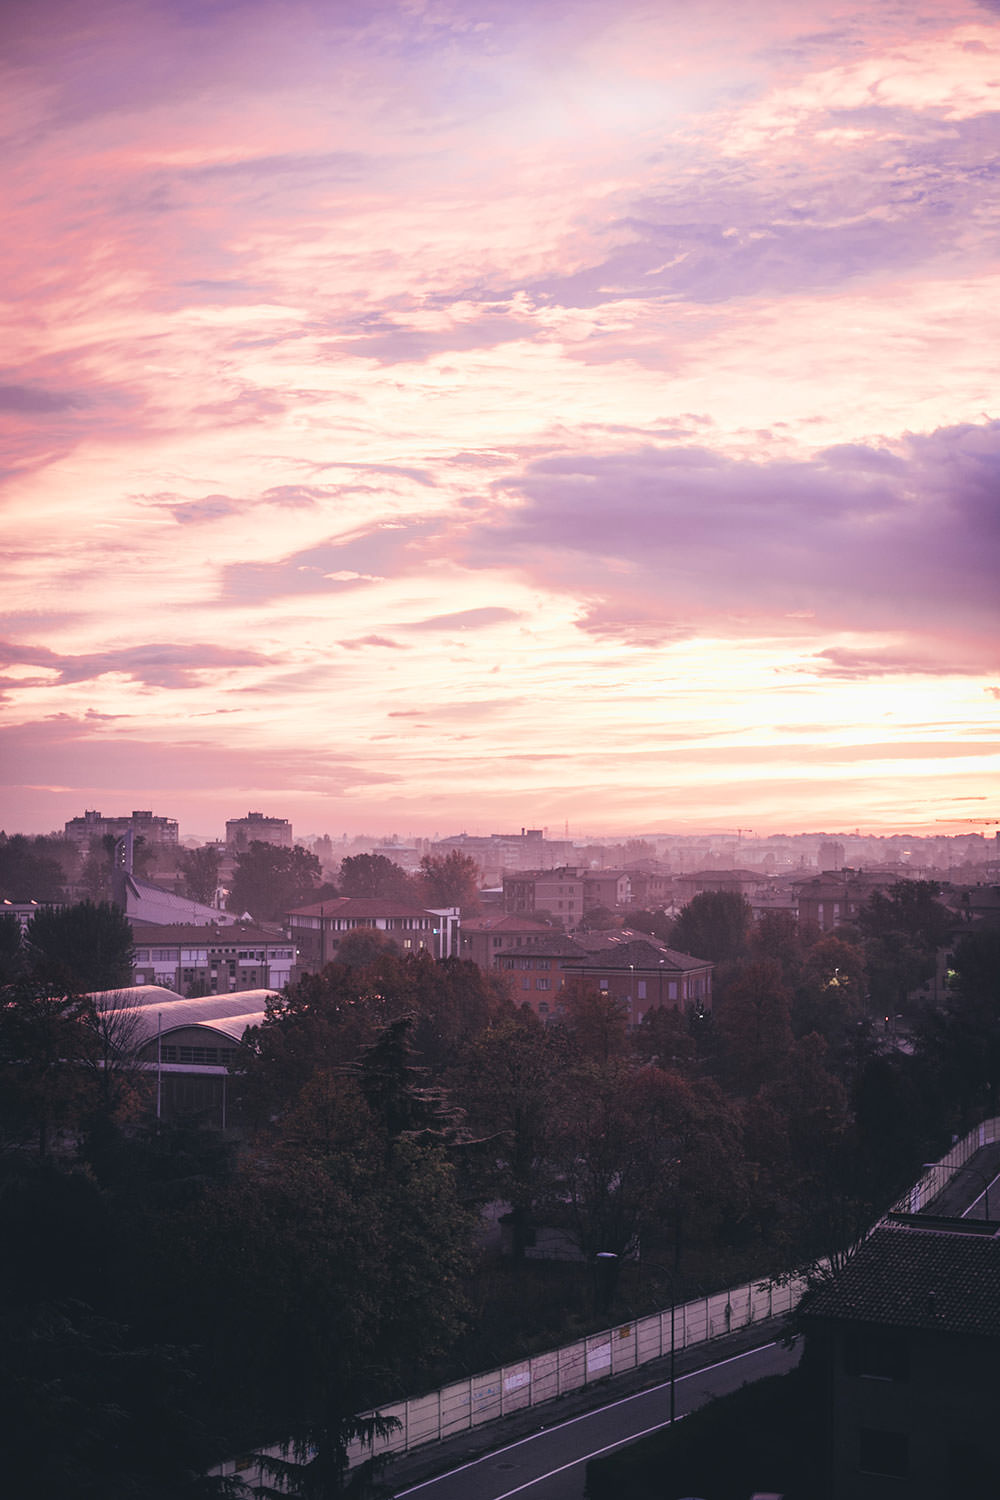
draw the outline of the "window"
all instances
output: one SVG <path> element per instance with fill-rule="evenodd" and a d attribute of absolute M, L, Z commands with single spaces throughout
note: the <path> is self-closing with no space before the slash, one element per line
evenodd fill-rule
<path fill-rule="evenodd" d="M 676 981 L 670 980 L 672 981 L 668 981 L 668 999 L 675 1000 L 678 998 L 677 985 Z"/>
<path fill-rule="evenodd" d="M 637 998 L 644 1001 L 647 997 L 647 983 L 644 979 L 637 982 Z"/>
<path fill-rule="evenodd" d="M 859 1436 L 859 1468 L 865 1473 L 890 1477 L 905 1478 L 908 1472 L 908 1439 L 904 1433 L 881 1429 L 861 1428 Z"/>
<path fill-rule="evenodd" d="M 551 984 L 549 977 L 538 977 L 536 980 L 536 989 L 542 991 L 550 990 Z"/>

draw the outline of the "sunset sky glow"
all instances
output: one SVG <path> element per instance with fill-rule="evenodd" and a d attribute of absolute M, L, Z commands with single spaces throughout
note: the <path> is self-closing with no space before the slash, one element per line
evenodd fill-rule
<path fill-rule="evenodd" d="M 1000 817 L 1000 0 L 759 0 L 566 0 L 14 0 L 0 13 L 0 93 L 5 221 L 0 251 L 0 434 L 7 566 L 0 629 L 0 827 L 44 833 L 87 808 L 177 816 L 182 834 L 221 835 L 225 820 L 257 808 L 306 832 L 486 832 L 526 825 L 579 832 L 712 828 L 971 831 L 949 818 Z"/>

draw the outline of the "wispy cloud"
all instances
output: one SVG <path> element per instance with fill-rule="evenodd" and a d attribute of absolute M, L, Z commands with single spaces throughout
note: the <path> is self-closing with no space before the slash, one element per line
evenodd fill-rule
<path fill-rule="evenodd" d="M 471 802 L 483 819 L 631 823 L 679 805 L 714 822 L 885 819 L 948 794 L 966 746 L 977 797 L 1000 794 L 992 744 L 997 679 L 1000 425 L 994 394 L 1000 313 L 997 73 L 1000 7 L 994 0 L 916 0 L 904 9 L 845 0 L 554 4 L 321 0 L 246 2 L 13 0 L 0 15 L 4 349 L 0 386 L 6 625 L 0 724 L 19 756 L 5 827 L 25 814 L 54 827 L 98 788 L 200 811 L 239 790 L 318 826 L 334 802 L 348 826 L 448 827 Z"/>

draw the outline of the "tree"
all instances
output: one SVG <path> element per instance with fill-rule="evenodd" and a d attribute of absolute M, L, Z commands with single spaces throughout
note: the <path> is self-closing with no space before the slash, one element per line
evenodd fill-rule
<path fill-rule="evenodd" d="M 290 849 L 252 840 L 247 850 L 238 855 L 227 906 L 230 911 L 247 912 L 257 921 L 283 921 L 287 913 L 317 897 L 321 879 L 321 867 L 316 856 L 298 845 Z"/>
<path fill-rule="evenodd" d="M 726 1050 L 728 1074 L 738 1092 L 748 1095 L 781 1071 L 792 1044 L 790 1013 L 791 998 L 784 986 L 780 967 L 775 961 L 765 960 L 745 964 L 727 990 L 724 1002 L 718 1009 L 716 1016 L 718 1030 Z"/>
<path fill-rule="evenodd" d="M 517 1012 L 512 1007 L 499 1012 L 489 1026 L 467 1045 L 449 1079 L 455 1096 L 465 1110 L 471 1130 L 485 1140 L 480 1156 L 480 1181 L 485 1195 L 511 1203 L 512 1258 L 523 1261 L 531 1225 L 541 1204 L 555 1197 L 555 1184 L 547 1150 L 554 1123 L 567 1052 L 565 1036 L 559 1031 L 546 1028 L 527 1007 Z"/>
<path fill-rule="evenodd" d="M 400 866 L 384 855 L 368 853 L 345 857 L 341 862 L 338 885 L 341 895 L 357 899 L 374 899 L 378 898 L 403 902 L 412 902 L 415 898 L 413 883 L 410 878 Z"/>
<path fill-rule="evenodd" d="M 0 1130 L 5 1141 L 16 1148 L 32 1143 L 40 1157 L 46 1157 L 56 1131 L 78 1124 L 84 1104 L 85 1079 L 81 1064 L 87 1054 L 89 1041 L 84 1022 L 88 1002 L 77 996 L 24 979 L 0 991 Z"/>
<path fill-rule="evenodd" d="M 56 841 L 39 838 L 32 840 L 21 834 L 9 836 L 0 833 L 0 899 L 19 901 L 57 902 L 64 898 L 66 877 L 56 851 Z"/>
<path fill-rule="evenodd" d="M 45 983 L 78 993 L 128 987 L 132 981 L 133 942 L 130 924 L 120 908 L 108 902 L 93 903 L 88 900 L 61 910 L 41 909 L 28 922 L 25 937 L 29 965 L 33 974 Z"/>
<path fill-rule="evenodd" d="M 463 915 L 475 915 L 480 909 L 478 895 L 480 872 L 475 860 L 455 849 L 444 856 L 426 855 L 421 859 L 420 876 L 426 906 L 432 908 L 461 907 Z"/>
<path fill-rule="evenodd" d="M 221 855 L 219 849 L 207 844 L 196 848 L 181 851 L 178 862 L 183 878 L 185 894 L 191 899 L 205 904 L 214 905 L 219 882 Z"/>
<path fill-rule="evenodd" d="M 903 880 L 893 885 L 887 893 L 875 891 L 858 913 L 854 923 L 863 937 L 871 998 L 878 1013 L 893 1014 L 906 1010 L 909 993 L 926 981 L 934 972 L 937 950 L 948 941 L 953 921 L 951 914 L 937 899 L 941 889 L 936 882 Z"/>
<path fill-rule="evenodd" d="M 627 1010 L 623 1002 L 578 976 L 572 976 L 567 983 L 564 993 L 566 1016 L 565 1024 L 572 1040 L 574 1051 L 579 1057 L 603 1064 L 615 1057 L 623 1056 L 628 1047 L 627 1024 Z"/>
<path fill-rule="evenodd" d="M 838 935 L 826 934 L 809 949 L 801 966 L 792 1006 L 792 1021 L 796 1035 L 802 1037 L 811 1032 L 818 1032 L 835 1051 L 841 1050 L 855 1032 L 863 1016 L 866 979 L 864 956 L 861 948 Z"/>
<path fill-rule="evenodd" d="M 718 963 L 735 960 L 744 953 L 752 920 L 752 911 L 745 897 L 734 891 L 705 891 L 694 896 L 681 910 L 673 926 L 670 941 L 672 946 L 679 951 Z"/>
<path fill-rule="evenodd" d="M 13 981 L 21 971 L 24 957 L 21 939 L 21 927 L 19 919 L 13 913 L 2 913 L 0 917 L 0 985 L 7 984 Z"/>

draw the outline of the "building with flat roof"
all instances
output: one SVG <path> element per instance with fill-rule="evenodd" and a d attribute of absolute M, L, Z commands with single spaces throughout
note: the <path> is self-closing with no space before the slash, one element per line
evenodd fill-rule
<path fill-rule="evenodd" d="M 71 819 L 64 826 L 64 836 L 83 850 L 89 850 L 92 841 L 109 835 L 117 839 L 129 833 L 136 839 L 141 837 L 148 843 L 176 846 L 179 840 L 178 820 L 157 816 L 147 810 L 135 810 L 128 816 L 106 817 L 100 811 L 88 810 L 82 816 Z"/>
<path fill-rule="evenodd" d="M 288 983 L 296 956 L 294 941 L 248 924 L 236 923 L 226 926 L 191 924 L 156 925 L 132 922 L 134 946 L 133 972 L 136 985 L 159 985 L 185 996 L 215 996 L 266 989 L 276 991 Z"/>
<path fill-rule="evenodd" d="M 249 812 L 244 818 L 226 820 L 226 845 L 236 853 L 245 852 L 254 841 L 286 848 L 293 848 L 293 833 L 291 823 L 286 819 L 266 816 L 258 812 Z"/>
<path fill-rule="evenodd" d="M 385 898 L 333 898 L 289 911 L 287 921 L 291 937 L 298 950 L 300 967 L 315 968 L 336 960 L 340 942 L 350 933 L 365 929 L 381 931 L 405 953 L 429 952 L 434 959 L 460 956 L 460 908 L 425 909 Z"/>

